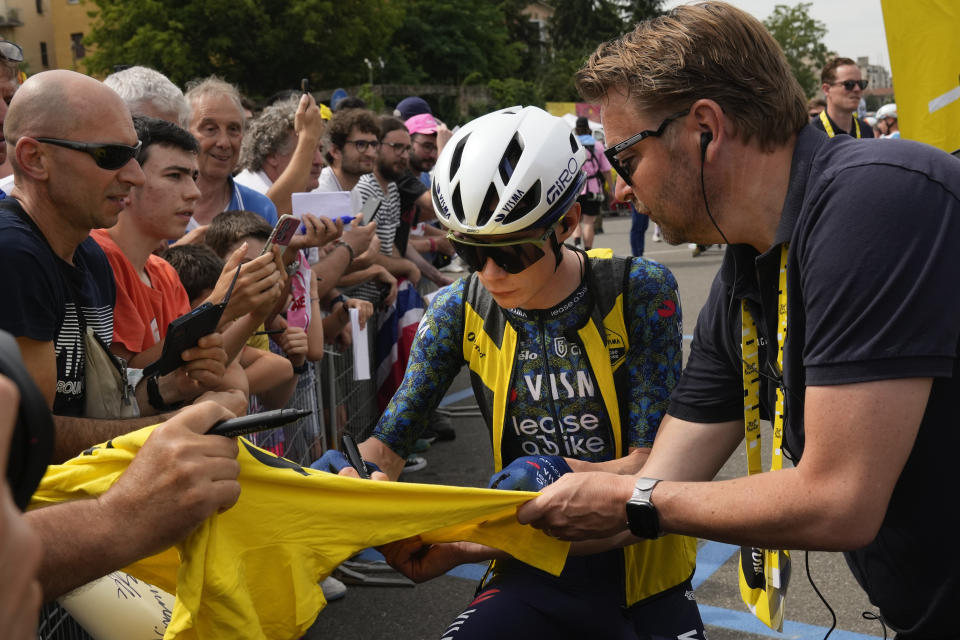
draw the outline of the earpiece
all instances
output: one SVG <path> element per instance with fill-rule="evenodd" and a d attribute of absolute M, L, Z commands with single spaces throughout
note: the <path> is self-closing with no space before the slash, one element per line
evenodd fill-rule
<path fill-rule="evenodd" d="M 704 156 L 707 147 L 712 140 L 712 132 L 705 132 L 701 134 L 700 144 L 701 150 L 701 155 Z"/>

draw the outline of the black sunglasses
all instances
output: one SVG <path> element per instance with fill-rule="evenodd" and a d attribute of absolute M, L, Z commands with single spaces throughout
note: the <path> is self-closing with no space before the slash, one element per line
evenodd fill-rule
<path fill-rule="evenodd" d="M 842 85 L 846 91 L 852 91 L 858 85 L 862 91 L 868 86 L 868 80 L 846 80 L 832 83 L 834 85 Z"/>
<path fill-rule="evenodd" d="M 630 147 L 638 143 L 648 137 L 660 137 L 664 132 L 669 123 L 681 117 L 685 116 L 689 113 L 689 109 L 668 116 L 664 119 L 656 130 L 644 130 L 617 144 L 605 150 L 604 153 L 607 159 L 617 173 L 629 187 L 633 185 L 628 170 L 618 161 L 617 156 Z"/>
<path fill-rule="evenodd" d="M 467 265 L 471 271 L 481 271 L 489 258 L 498 266 L 508 273 L 517 274 L 523 271 L 541 259 L 546 253 L 544 248 L 560 221 L 550 227 L 538 238 L 521 238 L 497 242 L 482 242 L 456 236 L 451 232 L 446 237 L 452 244 L 457 253 Z"/>
<path fill-rule="evenodd" d="M 107 170 L 116 170 L 121 168 L 137 155 L 142 143 L 139 139 L 135 147 L 116 143 L 86 143 L 54 138 L 39 137 L 35 139 L 39 142 L 67 148 L 89 154 L 94 160 L 98 167 Z"/>
<path fill-rule="evenodd" d="M 23 49 L 18 45 L 8 41 L 0 41 L 0 56 L 14 62 L 21 62 L 23 59 Z"/>

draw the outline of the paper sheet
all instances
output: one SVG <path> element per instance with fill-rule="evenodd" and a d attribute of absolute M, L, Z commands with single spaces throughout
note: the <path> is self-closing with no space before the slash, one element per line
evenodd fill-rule
<path fill-rule="evenodd" d="M 356 308 L 348 309 L 351 324 L 354 362 L 354 380 L 365 380 L 370 379 L 370 362 L 367 332 L 369 325 L 361 330 L 359 326 L 359 313 Z"/>

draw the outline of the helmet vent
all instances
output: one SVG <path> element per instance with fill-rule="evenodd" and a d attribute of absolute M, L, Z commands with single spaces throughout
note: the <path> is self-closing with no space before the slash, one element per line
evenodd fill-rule
<path fill-rule="evenodd" d="M 458 143 L 454 150 L 453 156 L 451 160 L 450 167 L 449 180 L 453 181 L 456 175 L 460 165 L 464 148 L 466 143 L 470 136 L 470 134 L 466 134 Z"/>
<path fill-rule="evenodd" d="M 454 214 L 459 222 L 463 225 L 465 222 L 465 217 L 463 209 L 461 194 L 460 189 L 460 185 L 458 184 L 453 192 L 451 200 L 452 200 L 451 204 Z"/>
<path fill-rule="evenodd" d="M 499 164 L 499 171 L 501 179 L 504 185 L 508 183 L 515 169 L 519 163 L 523 150 L 522 146 L 516 133 L 508 145 Z"/>
<path fill-rule="evenodd" d="M 579 144 L 577 139 L 572 132 L 569 138 L 572 152 L 575 153 L 577 152 Z"/>
<path fill-rule="evenodd" d="M 537 180 L 510 212 L 503 221 L 504 225 L 511 223 L 522 218 L 528 214 L 539 205 L 541 198 L 541 181 Z"/>
<path fill-rule="evenodd" d="M 491 183 L 488 189 L 487 193 L 477 217 L 477 226 L 481 227 L 485 226 L 495 211 L 499 203 L 500 196 L 496 189 L 495 185 Z"/>

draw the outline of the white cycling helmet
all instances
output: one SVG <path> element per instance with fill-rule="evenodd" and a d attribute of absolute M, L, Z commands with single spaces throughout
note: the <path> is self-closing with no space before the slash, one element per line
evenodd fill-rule
<path fill-rule="evenodd" d="M 881 106 L 876 113 L 876 119 L 879 121 L 888 118 L 897 119 L 897 107 L 895 103 L 891 103 Z"/>
<path fill-rule="evenodd" d="M 433 175 L 432 198 L 440 222 L 451 231 L 474 235 L 495 235 L 551 226 L 568 210 L 581 190 L 584 181 L 583 166 L 587 154 L 566 122 L 538 108 L 520 106 L 501 110 L 479 117 L 459 129 L 445 146 L 437 161 Z"/>

